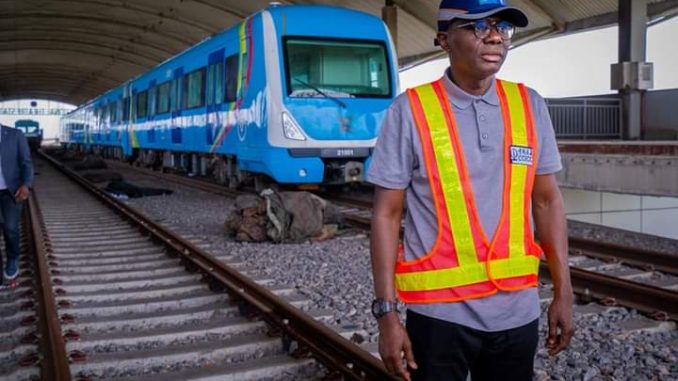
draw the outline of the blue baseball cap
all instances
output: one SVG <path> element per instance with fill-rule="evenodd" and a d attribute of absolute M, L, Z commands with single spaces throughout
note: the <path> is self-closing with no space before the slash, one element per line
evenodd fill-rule
<path fill-rule="evenodd" d="M 491 16 L 496 16 L 513 24 L 518 27 L 524 27 L 528 25 L 528 19 L 525 13 L 518 8 L 507 6 L 505 0 L 442 0 L 439 7 L 438 20 L 438 31 L 446 31 L 450 22 L 455 19 L 471 20 L 482 19 Z"/>

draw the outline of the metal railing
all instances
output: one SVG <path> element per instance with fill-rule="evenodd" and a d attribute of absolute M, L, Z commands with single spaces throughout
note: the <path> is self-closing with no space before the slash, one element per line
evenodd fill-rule
<path fill-rule="evenodd" d="M 580 139 L 621 138 L 622 131 L 621 127 L 622 115 L 622 109 L 621 100 L 616 98 L 578 98 L 576 99 L 547 99 L 546 101 L 553 124 L 557 138 Z"/>

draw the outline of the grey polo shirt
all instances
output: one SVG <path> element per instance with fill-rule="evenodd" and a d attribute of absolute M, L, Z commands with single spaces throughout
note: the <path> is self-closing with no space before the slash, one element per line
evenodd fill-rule
<path fill-rule="evenodd" d="M 406 260 L 413 260 L 424 255 L 432 248 L 437 234 L 437 221 L 421 145 L 411 111 L 407 96 L 404 92 L 393 103 L 386 114 L 374 152 L 367 178 L 370 183 L 390 189 L 406 189 L 406 205 L 404 243 Z M 457 86 L 445 75 L 443 79 L 445 89 L 452 104 L 459 131 L 482 226 L 488 237 L 492 237 L 500 217 L 503 186 L 503 124 L 499 102 L 494 83 L 484 96 L 469 95 Z M 536 287 L 514 292 L 500 292 L 488 297 L 453 303 L 411 304 L 407 307 L 414 312 L 484 331 L 498 331 L 519 327 L 537 319 L 540 314 L 538 291 Z M 552 125 L 545 102 L 537 92 L 529 88 L 529 95 L 533 110 L 538 141 L 538 152 L 537 175 L 557 173 L 562 167 Z"/>

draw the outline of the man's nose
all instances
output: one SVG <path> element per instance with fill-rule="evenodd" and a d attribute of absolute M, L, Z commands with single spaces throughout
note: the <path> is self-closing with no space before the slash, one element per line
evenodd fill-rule
<path fill-rule="evenodd" d="M 490 31 L 489 35 L 485 38 L 485 42 L 487 43 L 491 43 L 495 44 L 497 43 L 501 44 L 503 40 L 501 35 L 497 29 L 496 25 L 492 25 L 491 27 L 490 25 Z"/>

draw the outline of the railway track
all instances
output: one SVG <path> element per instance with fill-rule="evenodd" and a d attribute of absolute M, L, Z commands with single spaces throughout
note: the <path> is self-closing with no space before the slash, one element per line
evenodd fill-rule
<path fill-rule="evenodd" d="M 323 364 L 333 374 L 356 380 L 391 380 L 379 360 L 342 336 L 352 332 L 338 332 L 322 322 L 329 314 L 325 311 L 302 311 L 310 302 L 289 288 L 269 285 L 267 278 L 251 279 L 237 259 L 227 255 L 211 256 L 197 245 L 171 232 L 78 178 L 75 183 L 44 162 L 36 161 L 39 173 L 27 211 L 29 224 L 24 227 L 25 250 L 32 260 L 23 260 L 18 289 L 0 291 L 0 315 L 6 323 L 0 330 L 0 372 L 5 380 L 165 380 L 169 379 L 288 380 L 318 379 L 321 372 L 318 364 Z"/>
<path fill-rule="evenodd" d="M 644 250 L 636 250 L 627 247 L 571 237 L 569 241 L 570 247 L 570 270 L 574 291 L 585 299 L 596 299 L 607 305 L 621 305 L 638 309 L 659 320 L 678 320 L 678 279 L 675 275 L 678 271 L 678 256 L 664 253 Z M 345 221 L 359 229 L 370 230 L 370 217 L 361 209 L 357 203 L 350 214 L 343 215 Z M 548 279 L 549 273 L 546 263 L 542 262 L 539 275 Z"/>
<path fill-rule="evenodd" d="M 578 294 L 585 300 L 590 299 L 598 300 L 607 305 L 622 305 L 640 310 L 657 319 L 665 319 L 678 320 L 678 255 L 627 247 L 620 245 L 574 237 L 569 237 L 571 272 L 574 290 Z M 356 200 L 344 195 L 333 195 L 329 200 L 343 206 L 343 220 L 357 228 L 365 230 L 370 229 L 371 203 L 364 200 Z M 138 169 L 143 173 L 211 192 L 233 196 L 239 194 L 220 185 L 176 175 L 164 175 L 144 169 Z M 542 263 L 541 274 L 547 281 L 549 273 L 546 265 Z"/>

